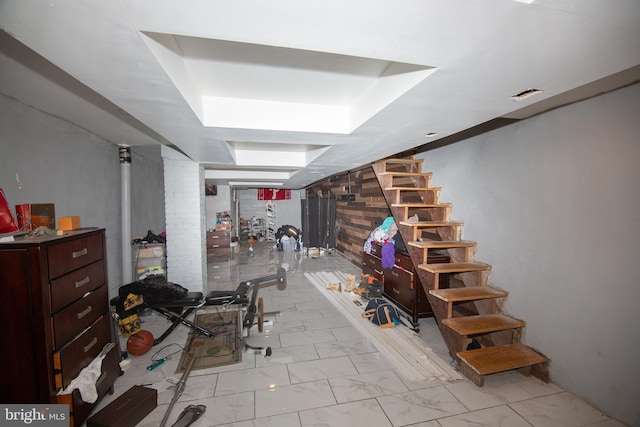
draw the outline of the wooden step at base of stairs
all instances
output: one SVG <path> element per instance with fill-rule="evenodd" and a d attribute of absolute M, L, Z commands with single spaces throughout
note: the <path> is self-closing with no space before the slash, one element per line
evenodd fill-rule
<path fill-rule="evenodd" d="M 485 315 L 480 315 L 450 318 L 442 320 L 442 323 L 459 334 L 465 336 L 491 333 L 492 332 L 525 327 L 525 322 L 511 317 L 500 314 L 487 314 Z"/>
<path fill-rule="evenodd" d="M 548 370 L 548 366 L 549 359 L 526 346 L 521 344 L 509 344 L 501 346 L 489 347 L 474 350 L 470 350 L 457 353 L 459 361 L 459 368 L 462 373 L 479 387 L 484 386 L 484 376 L 492 374 L 511 370 L 520 369 L 523 374 L 528 375 L 532 374 L 546 382 L 549 382 Z"/>
<path fill-rule="evenodd" d="M 456 263 L 448 263 L 426 264 L 419 264 L 418 267 L 429 272 L 434 273 L 457 273 L 479 271 L 485 271 L 491 269 L 491 265 L 486 263 L 478 262 L 460 262 Z"/>

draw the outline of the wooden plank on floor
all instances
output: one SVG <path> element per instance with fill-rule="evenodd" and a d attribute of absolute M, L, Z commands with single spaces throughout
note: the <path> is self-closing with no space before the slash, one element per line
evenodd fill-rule
<path fill-rule="evenodd" d="M 340 282 L 345 287 L 347 278 L 345 273 L 337 272 L 325 272 L 305 273 L 305 277 L 347 317 L 351 322 L 390 362 L 405 379 L 412 380 L 423 380 L 436 378 L 445 381 L 451 381 L 461 379 L 461 375 L 447 363 L 438 357 L 415 332 L 402 325 L 392 328 L 384 329 L 362 318 L 365 305 L 359 306 L 353 303 L 353 299 L 359 299 L 358 295 L 351 293 L 330 291 L 326 290 L 326 284 Z"/>

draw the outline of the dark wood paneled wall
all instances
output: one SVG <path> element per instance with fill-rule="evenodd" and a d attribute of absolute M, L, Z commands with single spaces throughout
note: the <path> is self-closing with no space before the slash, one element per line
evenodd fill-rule
<path fill-rule="evenodd" d="M 336 216 L 336 250 L 343 254 L 348 260 L 357 265 L 361 265 L 364 244 L 374 226 L 376 219 L 391 216 L 391 212 L 387 204 L 372 167 L 368 167 L 333 176 L 313 184 L 307 188 L 307 198 L 321 197 L 325 198 L 329 197 L 337 199 Z M 356 197 L 354 201 L 341 201 L 342 195 L 352 194 Z"/>

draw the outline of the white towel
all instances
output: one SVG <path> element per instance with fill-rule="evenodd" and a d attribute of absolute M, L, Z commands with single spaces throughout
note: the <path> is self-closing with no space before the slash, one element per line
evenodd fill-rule
<path fill-rule="evenodd" d="M 111 342 L 105 346 L 100 354 L 86 367 L 82 370 L 76 378 L 72 380 L 68 387 L 58 394 L 70 394 L 75 389 L 79 390 L 82 400 L 87 403 L 95 403 L 98 398 L 98 392 L 96 387 L 96 383 L 102 372 L 102 362 L 109 350 L 114 346 Z"/>

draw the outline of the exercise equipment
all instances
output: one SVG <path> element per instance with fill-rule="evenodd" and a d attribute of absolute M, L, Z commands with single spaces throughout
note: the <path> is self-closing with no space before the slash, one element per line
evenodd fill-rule
<path fill-rule="evenodd" d="M 195 359 L 195 357 L 190 353 L 191 347 L 193 341 L 193 337 L 189 342 L 189 346 L 184 350 L 190 357 L 190 359 L 186 369 L 185 370 L 179 381 L 175 386 L 174 395 L 168 406 L 167 410 L 161 422 L 160 427 L 164 427 L 166 424 L 169 416 L 175 404 L 182 394 L 185 388 L 186 381 L 192 369 Z"/>
<path fill-rule="evenodd" d="M 166 301 L 151 303 L 144 302 L 136 309 L 143 309 L 148 308 L 163 315 L 172 323 L 162 334 L 153 341 L 154 346 L 160 343 L 174 331 L 179 325 L 183 325 L 208 338 L 216 338 L 215 332 L 208 330 L 188 319 L 189 315 L 199 308 L 206 306 L 220 306 L 227 307 L 233 305 L 239 305 L 246 308 L 242 318 L 242 327 L 248 329 L 255 324 L 256 316 L 261 323 L 263 319 L 263 307 L 258 298 L 258 288 L 276 285 L 279 290 L 284 290 L 286 286 L 286 272 L 284 268 L 277 268 L 277 273 L 241 282 L 234 291 L 211 291 L 205 295 L 201 292 L 187 292 L 177 298 Z M 116 306 L 121 305 L 120 297 L 111 299 L 111 305 Z M 261 348 L 248 347 L 254 349 Z"/>
<path fill-rule="evenodd" d="M 259 323 L 259 330 L 263 330 L 261 324 L 264 315 L 262 298 L 258 298 L 258 291 L 260 287 L 267 287 L 276 284 L 279 290 L 286 289 L 286 271 L 280 267 L 275 274 L 241 282 L 234 291 L 211 291 L 205 296 L 199 292 L 188 292 L 187 297 L 159 305 L 152 305 L 150 308 L 167 317 L 172 323 L 169 327 L 160 337 L 155 340 L 155 345 L 163 341 L 176 327 L 182 324 L 203 335 L 210 338 L 215 338 L 215 333 L 204 328 L 187 319 L 193 311 L 203 306 L 218 305 L 226 306 L 236 304 L 247 306 L 242 321 L 243 327 L 248 329 L 254 325 L 254 321 L 257 315 Z M 192 369 L 195 359 L 194 355 L 190 352 L 194 334 L 184 352 L 190 356 L 189 362 L 180 380 L 176 385 L 174 395 L 168 407 L 160 426 L 164 427 L 175 404 L 183 392 L 188 377 Z M 189 404 L 182 412 L 173 426 L 178 427 L 184 427 L 189 425 L 200 417 L 207 408 L 203 405 L 194 406 Z M 243 346 L 245 350 L 249 349 L 255 352 L 261 352 L 263 348 L 251 346 L 245 342 Z M 148 367 L 149 371 L 154 369 L 162 363 L 156 362 Z M 271 356 L 271 348 L 267 347 L 265 351 L 266 356 Z M 182 314 L 176 313 L 175 309 L 182 310 Z"/>
<path fill-rule="evenodd" d="M 277 285 L 278 290 L 284 290 L 286 286 L 286 271 L 282 267 L 274 274 L 241 282 L 234 291 L 211 291 L 205 296 L 200 292 L 188 292 L 184 298 L 150 306 L 151 309 L 167 317 L 172 323 L 162 335 L 154 340 L 154 345 L 159 344 L 181 324 L 209 338 L 215 338 L 216 334 L 186 319 L 193 311 L 204 306 L 222 306 L 239 305 L 246 306 L 242 321 L 243 328 L 250 328 L 259 314 L 258 309 L 258 291 L 260 287 L 266 287 Z"/>

